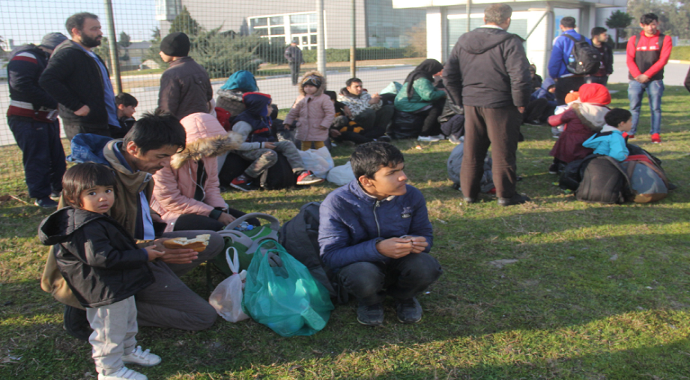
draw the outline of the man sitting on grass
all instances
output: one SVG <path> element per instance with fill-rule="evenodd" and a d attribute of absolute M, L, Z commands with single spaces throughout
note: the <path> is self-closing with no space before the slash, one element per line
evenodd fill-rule
<path fill-rule="evenodd" d="M 404 172 L 404 158 L 399 149 L 389 143 L 372 142 L 357 146 L 350 159 L 354 174 L 356 179 L 330 193 L 320 207 L 319 245 L 322 259 L 335 273 L 340 285 L 358 300 L 357 319 L 362 325 L 381 326 L 384 318 L 383 302 L 387 294 L 395 299 L 398 320 L 403 323 L 418 323 L 422 317 L 422 309 L 415 296 L 422 292 L 443 273 L 439 262 L 429 254 L 433 241 L 432 226 L 429 220 L 425 200 L 420 191 L 407 183 L 407 178 Z"/>

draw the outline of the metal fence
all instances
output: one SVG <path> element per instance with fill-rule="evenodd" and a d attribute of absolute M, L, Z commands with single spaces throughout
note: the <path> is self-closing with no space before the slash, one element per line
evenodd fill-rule
<path fill-rule="evenodd" d="M 135 116 L 152 111 L 157 107 L 160 75 L 166 66 L 158 56 L 160 39 L 172 31 L 183 31 L 191 37 L 193 46 L 190 55 L 208 70 L 215 92 L 235 70 L 249 70 L 255 74 L 260 91 L 271 94 L 274 101 L 281 109 L 290 108 L 298 94 L 297 88 L 292 86 L 288 66 L 283 54 L 289 42 L 295 40 L 303 51 L 305 63 L 301 73 L 320 67 L 326 71 L 329 90 L 339 91 L 354 70 L 370 92 L 378 92 L 392 81 L 402 82 L 413 66 L 419 63 L 426 54 L 426 11 L 422 9 L 393 9 L 392 0 L 265 0 L 258 2 L 239 0 L 212 1 L 200 0 L 64 0 L 57 2 L 46 0 L 0 0 L 0 73 L 0 110 L 6 110 L 10 99 L 5 67 L 11 50 L 26 43 L 38 44 L 44 34 L 59 31 L 68 36 L 64 23 L 71 14 L 89 11 L 99 16 L 104 36 L 102 44 L 95 50 L 108 64 L 117 93 L 119 72 L 122 91 L 132 94 L 139 101 Z M 20 153 L 5 118 L 0 118 L 0 194 L 21 192 L 25 189 Z M 356 46 L 355 60 L 350 61 L 352 46 Z M 320 61 L 316 51 L 321 43 L 323 53 Z M 110 49 L 109 42 L 114 40 L 117 52 Z M 69 144 L 64 140 L 67 154 Z"/>

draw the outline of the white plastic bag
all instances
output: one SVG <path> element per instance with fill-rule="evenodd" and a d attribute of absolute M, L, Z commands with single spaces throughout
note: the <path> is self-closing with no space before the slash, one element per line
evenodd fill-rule
<path fill-rule="evenodd" d="M 328 173 L 327 180 L 339 186 L 342 186 L 350 182 L 355 178 L 351 165 L 350 160 L 346 164 L 335 167 L 331 169 Z"/>
<path fill-rule="evenodd" d="M 243 270 L 238 274 L 239 264 L 239 259 L 237 250 L 231 246 L 225 253 L 228 264 L 233 273 L 230 277 L 221 282 L 212 293 L 209 298 L 209 302 L 221 317 L 230 322 L 237 322 L 250 317 L 242 311 L 242 302 L 244 283 L 247 271 Z M 234 250 L 234 260 L 230 260 L 229 250 Z"/>
<path fill-rule="evenodd" d="M 328 171 L 334 167 L 334 162 L 326 146 L 321 148 L 316 150 L 312 149 L 305 151 L 299 151 L 306 169 L 312 171 L 315 176 L 325 179 L 327 177 Z"/>

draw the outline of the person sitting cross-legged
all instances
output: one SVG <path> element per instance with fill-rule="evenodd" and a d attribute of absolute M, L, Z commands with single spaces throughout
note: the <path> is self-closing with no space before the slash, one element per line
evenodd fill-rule
<path fill-rule="evenodd" d="M 372 142 L 358 146 L 350 157 L 351 164 L 356 179 L 330 193 L 320 207 L 319 243 L 321 256 L 325 264 L 333 270 L 337 279 L 345 290 L 358 299 L 357 319 L 361 324 L 372 326 L 382 325 L 384 318 L 383 302 L 388 294 L 396 300 L 397 319 L 403 323 L 418 323 L 422 317 L 422 308 L 415 297 L 438 279 L 442 272 L 440 263 L 429 254 L 433 241 L 432 226 L 429 220 L 425 199 L 419 190 L 408 184 L 404 170 L 404 157 L 398 148 L 386 142 Z"/>

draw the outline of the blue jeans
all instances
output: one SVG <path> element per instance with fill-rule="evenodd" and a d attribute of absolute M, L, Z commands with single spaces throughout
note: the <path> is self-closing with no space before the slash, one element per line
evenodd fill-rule
<path fill-rule="evenodd" d="M 663 95 L 664 88 L 663 80 L 656 80 L 645 83 L 640 83 L 636 81 L 629 81 L 628 96 L 630 103 L 630 111 L 632 114 L 632 127 L 629 134 L 634 135 L 636 134 L 637 127 L 639 120 L 641 106 L 644 93 L 647 90 L 651 112 L 651 127 L 650 134 L 660 133 L 661 121 L 661 99 Z"/>
<path fill-rule="evenodd" d="M 438 261 L 427 253 L 411 254 L 398 259 L 391 260 L 386 264 L 379 262 L 357 262 L 344 267 L 338 272 L 338 279 L 348 293 L 354 295 L 358 300 L 366 305 L 371 305 L 383 302 L 386 296 L 389 295 L 398 300 L 403 300 L 411 298 L 423 291 L 430 285 L 437 280 L 442 273 L 442 269 Z"/>
<path fill-rule="evenodd" d="M 41 199 L 47 197 L 53 192 L 60 192 L 62 188 L 62 178 L 66 169 L 65 155 L 60 137 L 60 126 L 57 120 L 53 123 L 39 122 L 29 118 L 17 116 L 9 116 L 8 123 L 17 143 L 23 154 L 23 163 L 26 181 L 31 198 Z"/>

